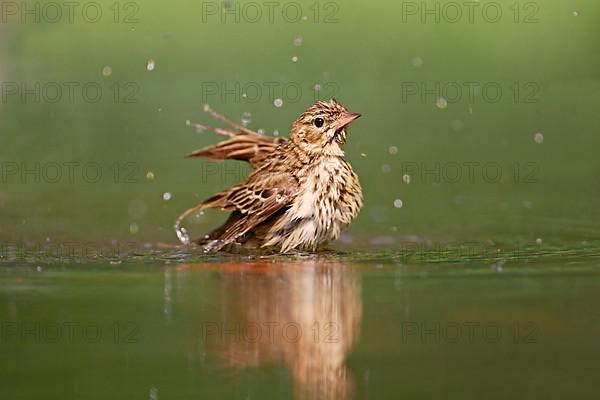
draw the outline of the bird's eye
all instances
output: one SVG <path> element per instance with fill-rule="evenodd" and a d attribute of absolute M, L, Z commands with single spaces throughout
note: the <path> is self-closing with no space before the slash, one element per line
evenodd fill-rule
<path fill-rule="evenodd" d="M 315 126 L 319 128 L 323 126 L 325 121 L 324 120 L 324 119 L 320 117 L 316 117 L 313 122 Z"/>

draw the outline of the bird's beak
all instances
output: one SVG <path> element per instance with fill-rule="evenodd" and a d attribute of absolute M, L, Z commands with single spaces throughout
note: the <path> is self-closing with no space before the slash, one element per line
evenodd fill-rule
<path fill-rule="evenodd" d="M 345 127 L 355 120 L 361 116 L 361 114 L 359 113 L 346 113 L 336 121 L 336 130 L 338 130 Z"/>

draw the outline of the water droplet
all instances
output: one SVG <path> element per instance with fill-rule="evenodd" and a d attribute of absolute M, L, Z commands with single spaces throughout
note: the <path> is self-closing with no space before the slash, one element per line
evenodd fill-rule
<path fill-rule="evenodd" d="M 241 123 L 242 125 L 246 127 L 247 126 L 251 123 L 251 113 L 249 112 L 245 112 L 242 114 Z"/>
<path fill-rule="evenodd" d="M 149 171 L 147 172 L 145 177 L 147 181 L 153 181 L 155 177 L 155 175 L 153 171 Z"/>
<path fill-rule="evenodd" d="M 242 93 L 242 97 L 245 98 L 247 98 L 247 93 Z"/>
<path fill-rule="evenodd" d="M 158 400 L 158 389 L 155 387 L 151 387 L 150 390 L 150 395 L 149 400 Z"/>
<path fill-rule="evenodd" d="M 389 154 L 394 155 L 396 155 L 398 152 L 398 148 L 395 146 L 390 146 L 388 150 Z"/>
<path fill-rule="evenodd" d="M 139 227 L 137 223 L 133 222 L 131 224 L 130 222 L 129 230 L 131 234 L 135 234 L 139 231 Z"/>
<path fill-rule="evenodd" d="M 402 178 L 402 179 L 405 184 L 409 184 L 411 180 L 411 179 L 410 175 L 406 174 L 404 174 Z"/>
<path fill-rule="evenodd" d="M 308 16 L 304 16 L 303 15 L 302 20 L 307 21 L 308 20 Z"/>
<path fill-rule="evenodd" d="M 283 106 L 283 100 L 280 98 L 278 98 L 274 100 L 274 103 L 275 107 L 279 108 Z"/>
<path fill-rule="evenodd" d="M 315 91 L 320 91 L 321 89 L 321 85 L 317 83 L 316 83 L 313 88 L 314 88 Z"/>
<path fill-rule="evenodd" d="M 576 10 L 572 12 L 572 14 L 574 17 L 578 17 L 580 15 L 579 11 L 576 11 Z"/>
<path fill-rule="evenodd" d="M 298 62 L 299 58 L 298 56 L 294 56 L 291 58 L 292 62 Z"/>
<path fill-rule="evenodd" d="M 37 272 L 41 272 L 42 271 L 42 267 L 41 266 L 37 266 L 36 269 Z"/>
<path fill-rule="evenodd" d="M 534 135 L 534 141 L 538 144 L 542 144 L 544 141 L 544 137 L 542 133 L 539 132 Z"/>
<path fill-rule="evenodd" d="M 257 132 L 259 135 L 263 135 L 265 134 L 265 130 L 261 128 L 257 130 Z"/>
<path fill-rule="evenodd" d="M 436 106 L 440 109 L 444 109 L 446 108 L 448 104 L 446 99 L 442 97 L 441 97 L 437 99 L 436 100 Z"/>
<path fill-rule="evenodd" d="M 150 59 L 147 61 L 147 65 L 146 67 L 148 71 L 154 71 L 156 66 L 155 60 L 154 59 Z"/>
<path fill-rule="evenodd" d="M 208 112 L 212 110 L 211 109 L 209 105 L 210 104 L 204 104 L 203 106 L 203 110 L 204 112 Z"/>
<path fill-rule="evenodd" d="M 298 36 L 294 38 L 293 42 L 294 46 L 296 46 L 298 47 L 302 45 L 303 41 L 303 37 L 302 36 Z"/>
<path fill-rule="evenodd" d="M 276 128 L 273 132 L 273 136 L 277 136 L 275 137 L 279 136 L 280 133 L 279 132 Z"/>
<path fill-rule="evenodd" d="M 191 125 L 191 121 L 190 120 L 186 120 L 185 122 L 186 126 L 190 126 Z"/>
<path fill-rule="evenodd" d="M 176 234 L 178 238 L 182 244 L 186 245 L 190 244 L 191 240 L 185 228 L 180 226 L 181 221 L 178 220 L 175 225 L 174 227 Z"/>
<path fill-rule="evenodd" d="M 422 58 L 418 56 L 417 56 L 412 59 L 412 63 L 414 67 L 419 68 L 423 66 L 424 62 Z"/>
<path fill-rule="evenodd" d="M 391 172 L 391 166 L 388 164 L 383 164 L 381 167 L 381 171 L 384 173 L 388 173 Z"/>
<path fill-rule="evenodd" d="M 104 66 L 102 70 L 102 74 L 104 77 L 108 77 L 108 76 L 112 75 L 112 67 L 110 66 Z"/>
<path fill-rule="evenodd" d="M 395 208 L 400 209 L 398 208 L 402 208 L 403 204 L 402 200 L 401 199 L 397 199 L 393 201 L 395 202 L 393 203 Z"/>
<path fill-rule="evenodd" d="M 540 238 L 537 238 L 535 241 L 538 246 L 541 246 L 543 242 L 544 241 Z"/>
<path fill-rule="evenodd" d="M 164 192 L 162 198 L 163 196 L 163 200 L 167 201 L 171 200 L 172 196 L 173 195 L 169 192 Z"/>
<path fill-rule="evenodd" d="M 368 154 L 364 153 L 359 154 L 362 156 L 360 157 L 367 157 L 367 155 Z"/>

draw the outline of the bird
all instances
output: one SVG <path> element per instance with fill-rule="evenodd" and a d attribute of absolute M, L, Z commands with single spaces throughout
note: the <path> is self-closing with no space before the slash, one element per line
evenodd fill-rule
<path fill-rule="evenodd" d="M 346 142 L 349 124 L 360 117 L 361 113 L 351 113 L 335 99 L 317 101 L 298 117 L 291 127 L 289 138 L 260 134 L 219 114 L 206 104 L 203 110 L 216 119 L 230 126 L 232 129 L 215 128 L 194 123 L 195 128 L 202 130 L 209 129 L 229 138 L 216 144 L 189 153 L 186 157 L 202 157 L 214 160 L 232 159 L 248 162 L 253 170 L 242 182 L 203 201 L 181 214 L 175 224 L 175 231 L 180 241 L 185 245 L 195 244 L 203 247 L 204 252 L 230 251 L 236 247 L 270 250 L 276 253 L 303 252 L 315 252 L 324 244 L 339 237 L 342 229 L 350 224 L 363 206 L 362 189 L 357 175 L 344 157 L 344 146 Z M 203 237 L 192 241 L 181 223 L 189 215 L 207 207 L 231 212 L 224 224 Z"/>

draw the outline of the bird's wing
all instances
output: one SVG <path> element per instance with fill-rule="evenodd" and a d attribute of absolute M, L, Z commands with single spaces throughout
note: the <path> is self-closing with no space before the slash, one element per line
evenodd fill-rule
<path fill-rule="evenodd" d="M 240 133 L 233 136 L 229 139 L 212 146 L 205 147 L 188 154 L 187 157 L 204 157 L 212 159 L 231 159 L 247 161 L 255 168 L 261 165 L 264 160 L 282 143 L 286 142 L 285 138 L 261 135 L 252 133 Z"/>
<path fill-rule="evenodd" d="M 282 137 L 266 136 L 258 133 L 250 129 L 245 126 L 233 121 L 211 109 L 208 105 L 204 105 L 204 111 L 214 118 L 230 126 L 233 130 L 211 127 L 199 124 L 188 124 L 200 130 L 212 130 L 217 133 L 230 138 L 212 146 L 205 147 L 188 154 L 187 157 L 206 157 L 212 159 L 233 159 L 246 161 L 256 168 L 260 166 L 277 147 L 288 140 Z"/>
<path fill-rule="evenodd" d="M 233 211 L 241 214 L 241 218 L 234 221 L 213 241 L 206 246 L 206 250 L 217 251 L 229 244 L 291 203 L 298 191 L 298 180 L 290 174 L 280 173 L 271 173 L 264 171 L 264 168 L 259 168 L 243 182 L 206 200 L 199 205 L 202 208 L 218 208 Z"/>

